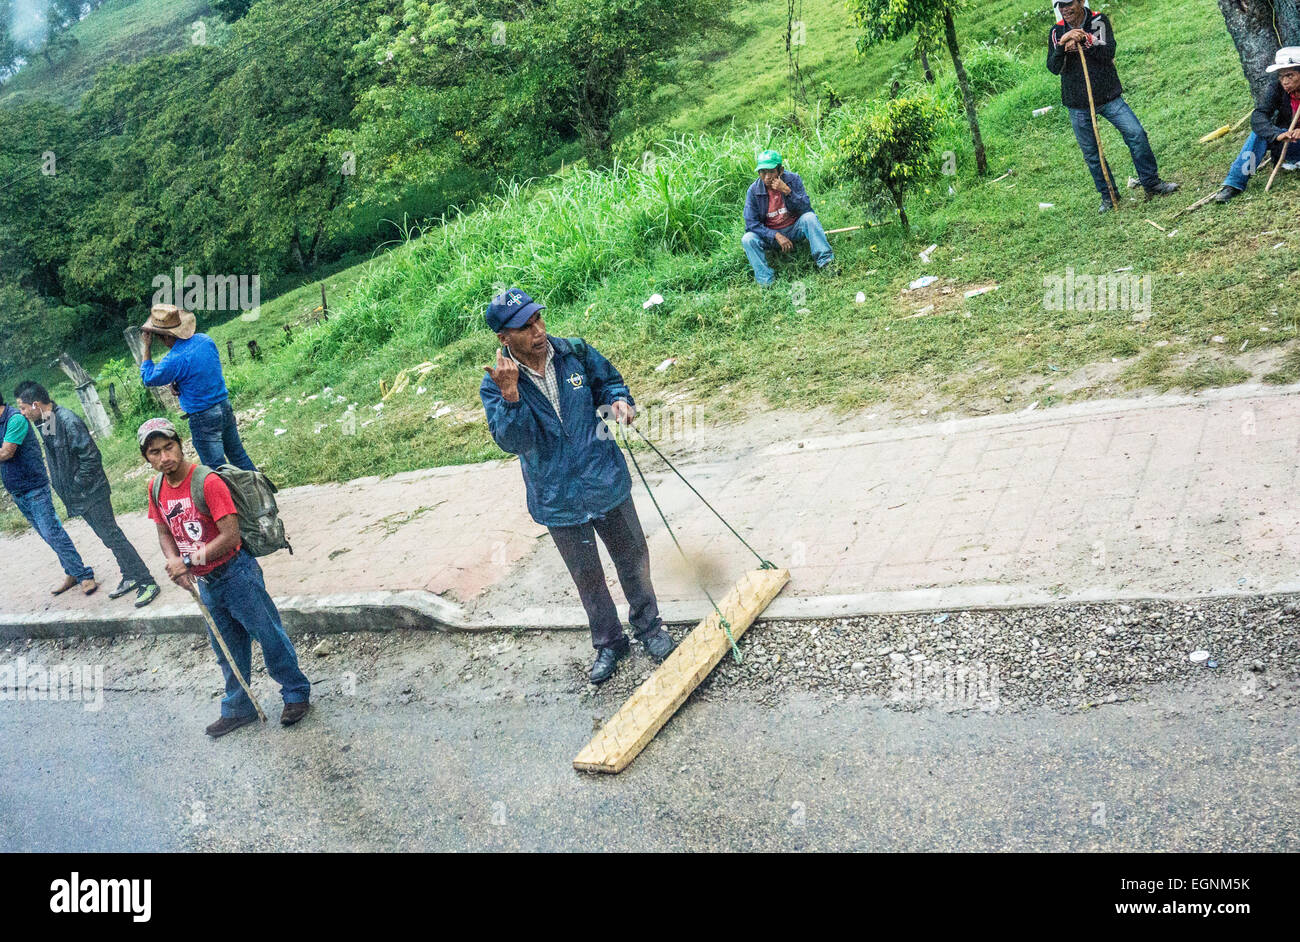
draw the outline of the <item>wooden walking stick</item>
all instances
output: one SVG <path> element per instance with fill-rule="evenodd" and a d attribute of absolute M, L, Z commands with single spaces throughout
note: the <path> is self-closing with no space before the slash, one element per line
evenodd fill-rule
<path fill-rule="evenodd" d="M 254 705 L 261 721 L 265 723 L 267 718 L 259 702 L 238 667 L 220 631 L 216 625 L 209 610 L 203 602 L 191 578 L 191 583 L 188 589 L 201 611 L 209 629 L 215 637 L 219 646 L 232 670 L 241 686 Z"/>
<path fill-rule="evenodd" d="M 1109 173 L 1099 133 L 1095 110 L 1095 106 L 1086 59 L 1084 55 L 1082 44 L 1076 44 L 1076 49 L 1078 53 L 1083 71 L 1088 99 L 1092 127 L 1104 178 L 1109 191 L 1112 208 L 1118 208 L 1118 201 L 1114 185 Z"/>
<path fill-rule="evenodd" d="M 1287 150 L 1289 146 L 1289 142 L 1283 142 L 1281 149 L 1276 159 L 1273 170 L 1265 187 L 1265 192 L 1269 191 L 1280 168 L 1285 159 Z M 1300 119 L 1300 108 L 1296 108 L 1288 130 L 1288 132 L 1295 130 L 1297 124 L 1297 120 Z"/>

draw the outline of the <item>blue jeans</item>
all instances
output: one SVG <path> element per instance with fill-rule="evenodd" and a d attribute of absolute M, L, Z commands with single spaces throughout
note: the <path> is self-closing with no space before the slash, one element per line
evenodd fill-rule
<path fill-rule="evenodd" d="M 189 426 L 194 447 L 202 464 L 214 470 L 227 462 L 245 470 L 256 470 L 245 450 L 239 436 L 233 410 L 227 398 L 207 410 L 189 415 Z"/>
<path fill-rule="evenodd" d="M 1247 138 L 1240 153 L 1232 165 L 1223 185 L 1242 191 L 1246 188 L 1250 178 L 1258 168 L 1265 155 L 1270 149 L 1270 144 L 1252 132 Z M 1291 142 L 1285 146 L 1286 155 L 1281 158 L 1282 144 L 1273 145 L 1274 158 L 1279 162 L 1300 160 L 1300 142 Z"/>
<path fill-rule="evenodd" d="M 796 243 L 804 241 L 809 244 L 811 255 L 820 269 L 833 260 L 834 256 L 824 230 L 814 212 L 808 212 L 801 215 L 794 224 L 782 233 Z M 762 240 L 756 233 L 746 232 L 742 239 L 743 248 L 753 270 L 757 282 L 764 285 L 771 284 L 776 276 L 766 261 L 766 250 Z"/>
<path fill-rule="evenodd" d="M 62 526 L 55 511 L 50 488 L 46 486 L 25 493 L 12 495 L 15 503 L 31 526 L 55 552 L 64 571 L 67 575 L 80 581 L 94 579 L 93 569 L 84 563 L 66 531 Z"/>
<path fill-rule="evenodd" d="M 310 683 L 299 667 L 296 651 L 282 626 L 278 611 L 266 590 L 261 567 L 251 555 L 241 549 L 234 559 L 217 571 L 198 579 L 199 593 L 230 650 L 243 677 L 251 684 L 251 639 L 255 637 L 261 646 L 267 673 L 280 684 L 284 703 L 309 701 Z M 209 637 L 224 676 L 226 692 L 221 704 L 221 716 L 226 717 L 243 717 L 254 713 L 255 709 L 230 667 L 215 638 Z"/>
<path fill-rule="evenodd" d="M 1139 181 L 1147 189 L 1160 182 L 1156 160 L 1145 131 L 1133 111 L 1120 96 L 1096 108 L 1097 115 L 1105 118 L 1118 129 L 1131 154 Z M 1098 192 L 1108 202 L 1109 195 L 1088 109 L 1069 108 L 1070 118 L 1077 141 L 1082 151 Z M 1117 194 L 1122 188 L 1117 184 Z"/>

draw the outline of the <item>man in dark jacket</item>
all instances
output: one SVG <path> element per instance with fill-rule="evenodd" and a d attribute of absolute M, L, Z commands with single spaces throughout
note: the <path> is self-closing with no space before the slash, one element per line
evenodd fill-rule
<path fill-rule="evenodd" d="M 1092 124 L 1084 69 L 1077 51 L 1082 48 L 1097 115 L 1104 117 L 1118 129 L 1130 151 L 1139 180 L 1148 198 L 1175 192 L 1179 184 L 1160 180 L 1156 161 L 1144 128 L 1122 96 L 1123 90 L 1114 64 L 1115 40 L 1108 17 L 1087 8 L 1083 0 L 1057 0 L 1056 5 L 1062 17 L 1049 32 L 1047 66 L 1052 73 L 1061 75 L 1063 103 L 1069 110 L 1072 127 L 1101 198 L 1100 213 L 1113 209 Z"/>
<path fill-rule="evenodd" d="M 0 480 L 29 524 L 56 554 L 65 573 L 65 579 L 50 590 L 52 595 L 58 595 L 79 584 L 85 595 L 93 594 L 99 586 L 91 567 L 85 564 L 60 521 L 55 510 L 40 446 L 28 420 L 17 408 L 5 404 L 4 399 L 0 397 Z"/>
<path fill-rule="evenodd" d="M 1251 116 L 1251 132 L 1215 198 L 1218 203 L 1226 202 L 1243 192 L 1265 155 L 1271 151 L 1275 162 L 1281 163 L 1281 169 L 1289 171 L 1300 169 L 1300 128 L 1289 130 L 1295 111 L 1300 105 L 1300 47 L 1283 47 L 1275 55 L 1275 62 L 1265 70 L 1277 78 Z"/>
<path fill-rule="evenodd" d="M 114 555 L 122 575 L 121 583 L 108 596 L 114 600 L 135 589 L 137 608 L 147 605 L 157 597 L 160 590 L 142 559 L 117 524 L 112 507 L 110 485 L 103 468 L 101 455 L 83 420 L 69 409 L 54 403 L 45 388 L 38 383 L 27 381 L 19 384 L 14 393 L 18 406 L 33 428 L 39 429 L 44 442 L 50 478 L 54 490 L 65 504 L 69 517 L 82 516 L 95 534 Z"/>
<path fill-rule="evenodd" d="M 650 575 L 648 546 L 631 496 L 631 481 L 626 461 L 602 419 L 606 415 L 623 424 L 631 423 L 636 413 L 634 400 L 618 371 L 601 354 L 584 343 L 548 336 L 541 314 L 543 307 L 522 291 L 513 288 L 491 300 L 485 319 L 502 344 L 494 366 L 485 367 L 480 393 L 492 437 L 502 450 L 519 456 L 530 516 L 548 529 L 576 585 L 588 618 L 597 657 L 590 674 L 593 683 L 602 683 L 614 673 L 617 663 L 631 648 L 609 592 L 595 539 L 598 534 L 609 553 L 630 608 L 629 619 L 635 634 L 656 661 L 670 654 L 675 644 L 662 625 Z"/>
<path fill-rule="evenodd" d="M 772 248 L 788 254 L 797 241 L 806 241 L 818 269 L 830 275 L 836 274 L 833 252 L 799 175 L 783 169 L 781 154 L 773 149 L 760 153 L 756 168 L 759 177 L 747 190 L 744 212 L 746 230 L 741 242 L 759 284 L 765 286 L 773 283 L 775 274 L 766 261 L 766 252 Z"/>

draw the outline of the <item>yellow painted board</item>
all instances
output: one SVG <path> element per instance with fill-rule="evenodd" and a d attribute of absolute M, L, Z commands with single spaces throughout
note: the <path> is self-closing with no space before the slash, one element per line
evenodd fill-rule
<path fill-rule="evenodd" d="M 715 611 L 700 622 L 632 695 L 573 761 L 574 768 L 583 771 L 617 773 L 626 768 L 730 649 L 727 636 Z M 718 604 L 729 623 L 732 636 L 738 639 L 790 580 L 786 569 L 761 569 L 747 573 Z"/>

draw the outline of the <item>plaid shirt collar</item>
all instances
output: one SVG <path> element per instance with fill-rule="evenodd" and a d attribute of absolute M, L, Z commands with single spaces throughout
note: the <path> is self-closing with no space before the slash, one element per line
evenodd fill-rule
<path fill-rule="evenodd" d="M 548 343 L 546 361 L 541 372 L 534 370 L 514 356 L 513 352 L 506 348 L 507 356 L 516 362 L 525 376 L 544 394 L 552 406 L 558 418 L 563 421 L 560 404 L 558 375 L 554 362 L 554 348 Z"/>

